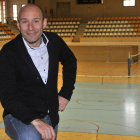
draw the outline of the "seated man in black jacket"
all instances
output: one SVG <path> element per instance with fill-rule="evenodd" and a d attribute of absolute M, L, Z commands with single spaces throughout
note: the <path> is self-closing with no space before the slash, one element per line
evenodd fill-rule
<path fill-rule="evenodd" d="M 49 32 L 43 32 L 43 28 L 45 28 L 47 23 L 40 8 L 33 4 L 27 4 L 26 6 L 22 7 L 19 13 L 18 19 L 17 26 L 21 33 L 16 38 L 5 44 L 0 52 L 0 99 L 5 112 L 3 114 L 6 133 L 14 140 L 55 140 L 56 138 L 59 119 L 58 111 L 60 110 L 63 111 L 68 103 L 72 95 L 74 89 L 74 85 L 76 76 L 76 59 L 74 55 L 71 51 L 66 44 L 57 34 Z M 63 66 L 63 84 L 61 89 L 58 94 L 57 87 L 58 71 L 59 61 Z"/>

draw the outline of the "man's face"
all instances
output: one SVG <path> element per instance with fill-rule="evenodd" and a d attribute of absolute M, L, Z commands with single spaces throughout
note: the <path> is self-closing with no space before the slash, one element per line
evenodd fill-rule
<path fill-rule="evenodd" d="M 19 16 L 19 20 L 18 21 L 17 26 L 21 33 L 24 38 L 29 46 L 34 47 L 38 47 L 40 44 L 42 40 L 41 36 L 42 34 L 43 28 L 45 28 L 47 23 L 46 19 L 43 20 L 42 13 L 40 9 L 38 7 L 34 6 L 26 6 L 28 7 L 24 7 L 21 11 Z"/>

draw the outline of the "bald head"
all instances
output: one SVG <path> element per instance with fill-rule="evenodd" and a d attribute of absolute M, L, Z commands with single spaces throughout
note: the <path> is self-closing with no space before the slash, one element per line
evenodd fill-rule
<path fill-rule="evenodd" d="M 42 41 L 42 36 L 43 30 L 46 26 L 47 25 L 47 21 L 46 18 L 43 18 L 43 14 L 40 8 L 37 6 L 33 4 L 27 4 L 26 6 L 22 7 L 19 13 L 18 18 L 17 27 L 20 31 L 23 37 L 29 46 L 34 47 L 38 47 Z"/>
<path fill-rule="evenodd" d="M 20 21 L 21 15 L 24 11 L 28 10 L 29 12 L 29 8 L 31 13 L 33 11 L 30 9 L 36 9 L 40 14 L 41 12 L 42 17 L 41 17 L 43 21 L 44 19 L 44 15 L 42 9 L 38 6 L 34 4 L 26 4 L 25 6 L 20 9 L 18 16 L 18 21 Z"/>

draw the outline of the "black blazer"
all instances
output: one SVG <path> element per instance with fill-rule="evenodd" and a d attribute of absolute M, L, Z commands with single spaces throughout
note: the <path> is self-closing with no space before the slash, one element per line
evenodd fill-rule
<path fill-rule="evenodd" d="M 76 59 L 74 55 L 62 39 L 57 35 L 53 33 L 44 32 L 47 37 L 49 41 L 47 46 L 49 57 L 49 64 L 48 79 L 47 84 L 44 84 L 39 73 L 26 49 L 22 39 L 22 35 L 20 34 L 14 39 L 3 46 L 2 50 L 0 52 L 0 98 L 4 111 L 3 117 L 8 114 L 10 114 L 26 124 L 28 124 L 35 119 L 42 118 L 47 114 L 47 110 L 49 109 L 49 114 L 54 127 L 59 121 L 58 110 L 59 106 L 58 99 L 58 95 L 70 100 L 73 92 L 76 75 Z M 57 84 L 58 72 L 59 60 L 63 66 L 63 86 L 58 94 L 57 88 Z"/>

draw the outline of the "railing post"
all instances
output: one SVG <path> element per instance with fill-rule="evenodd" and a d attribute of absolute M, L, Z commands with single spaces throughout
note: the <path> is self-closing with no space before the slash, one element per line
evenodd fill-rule
<path fill-rule="evenodd" d="M 131 60 L 130 51 L 128 54 L 128 78 L 130 78 L 131 74 Z"/>

